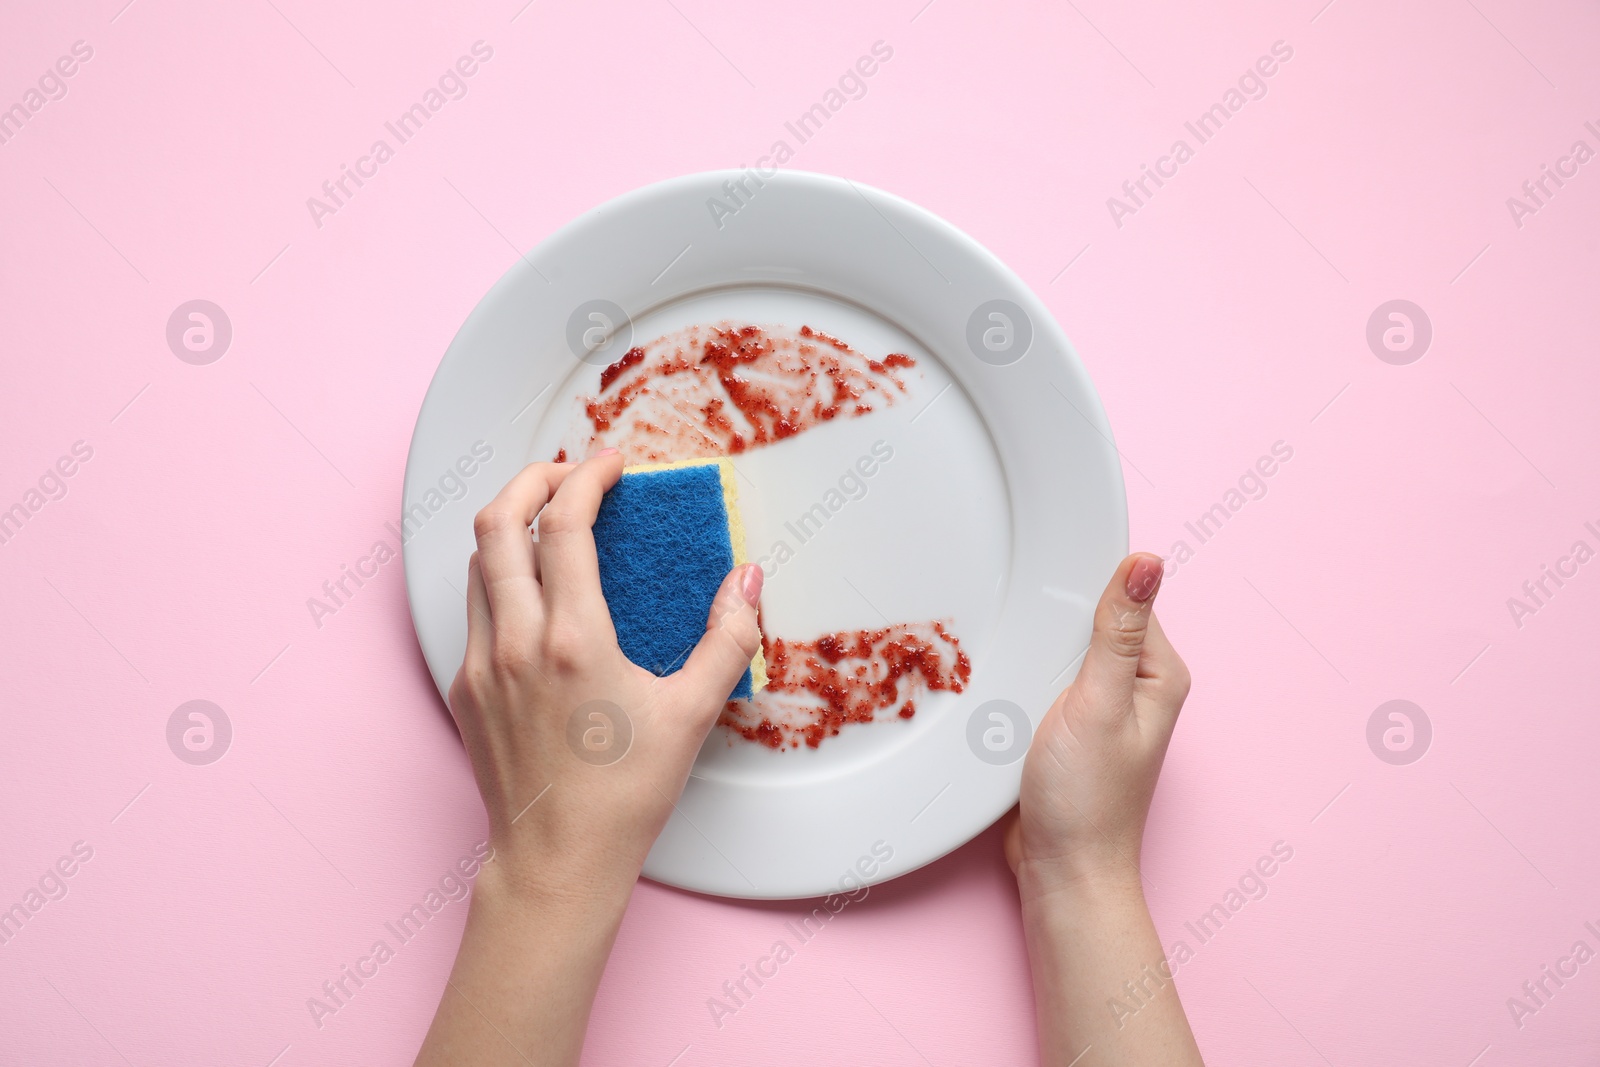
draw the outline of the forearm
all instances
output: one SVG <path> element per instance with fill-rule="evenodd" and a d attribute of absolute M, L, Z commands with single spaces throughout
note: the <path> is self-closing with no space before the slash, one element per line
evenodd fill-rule
<path fill-rule="evenodd" d="M 577 883 L 550 878 L 545 884 L 517 882 L 503 865 L 490 864 L 477 883 L 460 949 L 431 1027 L 416 1062 L 421 1067 L 469 1063 L 477 1067 L 569 1067 L 578 1063 L 591 1006 L 635 879 L 612 874 L 590 875 Z"/>
<path fill-rule="evenodd" d="M 1046 1067 L 1069 1067 L 1092 1046 L 1094 1052 L 1082 1062 L 1100 1067 L 1195 1067 L 1202 1063 L 1136 875 L 1108 880 L 1080 879 L 1064 885 L 1048 885 L 1024 872 L 1019 879 L 1025 929 L 1032 963 L 1042 1062 Z"/>

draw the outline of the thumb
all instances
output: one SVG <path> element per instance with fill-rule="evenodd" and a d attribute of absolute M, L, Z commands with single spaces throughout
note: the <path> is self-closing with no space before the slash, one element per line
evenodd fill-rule
<path fill-rule="evenodd" d="M 674 685 L 682 687 L 693 706 L 720 709 L 761 647 L 761 640 L 756 609 L 764 579 L 763 571 L 758 564 L 745 564 L 731 571 L 718 590 L 710 610 L 706 630 L 683 666 L 674 676 Z"/>
<path fill-rule="evenodd" d="M 1074 689 L 1081 687 L 1091 706 L 1109 710 L 1130 697 L 1149 628 L 1154 599 L 1162 578 L 1163 562 L 1160 557 L 1149 553 L 1136 553 L 1125 558 L 1114 573 L 1096 608 L 1090 645 L 1082 669 L 1073 684 Z"/>
<path fill-rule="evenodd" d="M 1003 853 L 1014 876 L 1018 874 L 1022 857 L 1020 808 L 1015 807 L 1003 818 L 1004 828 L 1002 832 Z"/>

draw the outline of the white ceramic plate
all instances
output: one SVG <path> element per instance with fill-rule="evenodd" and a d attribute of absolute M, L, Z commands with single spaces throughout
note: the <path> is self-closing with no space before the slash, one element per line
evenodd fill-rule
<path fill-rule="evenodd" d="M 768 556 L 762 620 L 766 633 L 797 637 L 945 618 L 972 660 L 966 692 L 918 693 L 916 716 L 848 726 L 819 746 L 774 751 L 714 728 L 675 813 L 646 862 L 647 876 L 682 888 L 735 897 L 796 899 L 878 882 L 923 866 L 973 838 L 1014 804 L 1031 729 L 1078 666 L 1100 590 L 1127 548 L 1126 502 L 1118 457 L 1098 395 L 1061 329 L 1019 278 L 973 240 L 923 209 L 876 189 L 830 176 L 784 171 L 764 181 L 730 170 L 676 178 L 621 196 L 570 224 L 517 262 L 474 309 L 447 351 L 421 408 L 407 464 L 405 569 L 414 624 L 435 682 L 446 693 L 465 646 L 464 577 L 474 515 L 525 462 L 549 459 L 572 432 L 579 396 L 596 394 L 604 357 L 576 358 L 567 336 L 603 300 L 626 311 L 615 341 L 643 342 L 685 326 L 723 321 L 804 325 L 838 336 L 874 358 L 900 351 L 916 358 L 898 402 L 735 456 L 752 557 Z M 790 528 L 879 442 L 894 454 L 802 544 Z M 771 550 L 782 540 L 793 555 L 779 566 Z M 725 185 L 744 181 L 737 201 Z"/>

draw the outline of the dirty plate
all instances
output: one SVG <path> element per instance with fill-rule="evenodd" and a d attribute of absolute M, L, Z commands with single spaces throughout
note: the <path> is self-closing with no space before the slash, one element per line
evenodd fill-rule
<path fill-rule="evenodd" d="M 732 453 L 750 553 L 767 572 L 762 619 L 779 686 L 727 713 L 706 742 L 680 803 L 646 862 L 645 875 L 685 889 L 736 897 L 796 899 L 882 881 L 918 868 L 972 839 L 1016 802 L 1022 758 L 1039 717 L 1077 668 L 1101 588 L 1128 546 L 1121 468 L 1098 396 L 1061 329 L 1021 280 L 978 244 L 926 210 L 862 184 L 816 174 L 727 171 L 677 178 L 625 195 L 576 220 L 516 262 L 472 312 L 445 355 L 420 411 L 404 488 L 405 564 L 413 620 L 434 680 L 444 694 L 461 660 L 466 639 L 465 576 L 474 515 L 523 464 L 618 445 L 634 460 Z M 856 666 L 873 682 L 892 669 L 908 673 L 876 688 L 859 682 Z M 799 417 L 775 419 L 766 404 L 782 410 L 801 397 Z M 873 721 L 839 723 L 878 702 Z"/>

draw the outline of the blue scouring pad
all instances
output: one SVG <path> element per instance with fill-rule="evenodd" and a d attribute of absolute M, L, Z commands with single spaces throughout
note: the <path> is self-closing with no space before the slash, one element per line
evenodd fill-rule
<path fill-rule="evenodd" d="M 706 629 L 706 622 L 718 588 L 731 568 L 746 562 L 743 525 L 737 512 L 735 474 L 728 459 L 701 459 L 628 468 L 602 501 L 594 527 L 601 583 L 621 649 L 629 659 L 660 677 L 679 669 Z M 760 651 L 731 694 L 731 699 L 747 699 L 766 684 L 764 657 Z"/>

